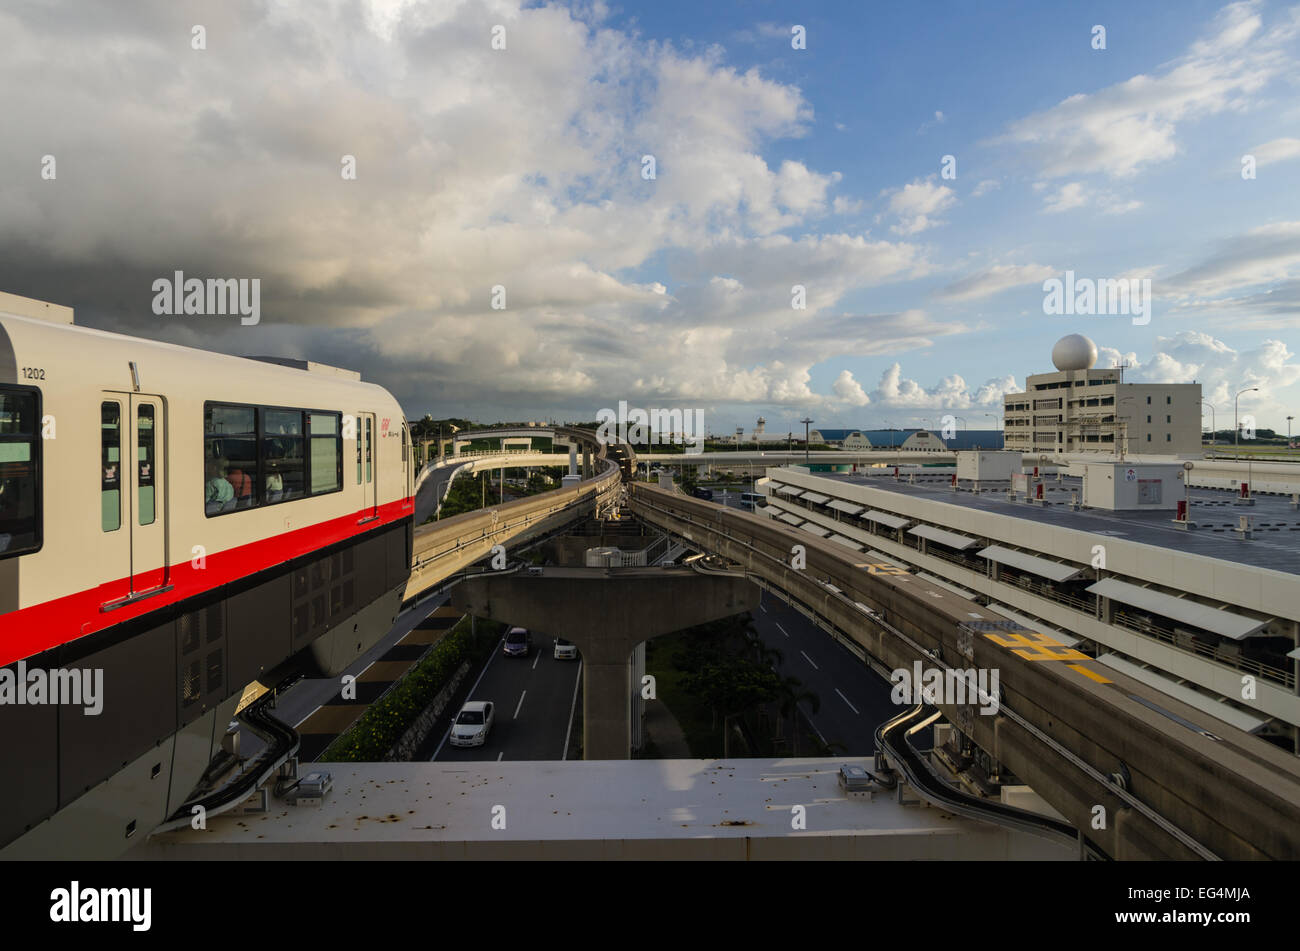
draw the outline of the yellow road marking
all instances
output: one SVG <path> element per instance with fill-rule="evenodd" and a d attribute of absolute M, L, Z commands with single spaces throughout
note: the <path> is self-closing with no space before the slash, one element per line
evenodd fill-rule
<path fill-rule="evenodd" d="M 1067 647 L 1047 635 L 1036 632 L 1029 632 L 1025 634 L 1016 633 L 998 634 L 984 634 L 988 638 L 1000 646 L 1013 649 L 1012 652 L 1027 660 L 1033 661 L 1092 660 L 1085 654 Z"/>
<path fill-rule="evenodd" d="M 1082 674 L 1096 682 L 1102 684 L 1109 684 L 1114 682 L 1078 664 L 1068 664 L 1069 668 Z"/>

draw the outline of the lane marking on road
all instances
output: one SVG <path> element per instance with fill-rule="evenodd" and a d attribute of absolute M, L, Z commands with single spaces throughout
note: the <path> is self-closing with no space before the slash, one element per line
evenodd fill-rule
<path fill-rule="evenodd" d="M 804 713 L 805 719 L 817 735 L 825 747 L 828 745 L 824 736 L 818 728 L 810 715 L 805 711 L 800 711 Z"/>
<path fill-rule="evenodd" d="M 818 666 L 805 652 L 801 650 L 800 652 L 803 657 L 816 669 L 820 669 Z"/>
<path fill-rule="evenodd" d="M 525 696 L 528 691 L 524 690 L 520 697 L 517 705 L 516 710 L 512 719 L 517 719 Z"/>
<path fill-rule="evenodd" d="M 776 623 L 775 625 L 779 631 L 788 638 L 791 637 L 780 624 Z"/>
<path fill-rule="evenodd" d="M 569 746 L 570 735 L 572 728 L 576 706 L 576 701 L 578 693 L 578 688 L 582 681 L 581 673 L 583 661 L 580 659 L 576 678 L 568 726 L 566 732 L 564 748 L 562 752 L 562 760 L 567 760 L 567 753 Z"/>
<path fill-rule="evenodd" d="M 856 714 L 860 715 L 860 712 L 848 699 L 837 687 L 835 691 L 853 711 Z"/>
<path fill-rule="evenodd" d="M 760 609 L 764 612 L 762 613 L 767 613 L 767 611 L 766 607 L 761 604 L 760 605 Z"/>
<path fill-rule="evenodd" d="M 531 668 L 535 670 L 535 669 L 540 659 L 542 653 L 539 649 L 536 653 L 534 663 Z"/>
<path fill-rule="evenodd" d="M 504 753 L 504 751 L 503 751 L 499 753 L 498 758 L 498 762 L 502 760 Z"/>

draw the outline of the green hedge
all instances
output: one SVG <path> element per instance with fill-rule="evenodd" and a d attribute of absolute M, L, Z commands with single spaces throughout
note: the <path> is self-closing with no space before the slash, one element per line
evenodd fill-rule
<path fill-rule="evenodd" d="M 471 634 L 470 618 L 462 619 L 386 694 L 370 706 L 350 728 L 334 740 L 319 758 L 319 762 L 382 762 L 392 747 L 448 682 L 463 661 L 476 659 L 490 651 L 503 627 L 500 623 L 479 620 L 477 649 Z"/>

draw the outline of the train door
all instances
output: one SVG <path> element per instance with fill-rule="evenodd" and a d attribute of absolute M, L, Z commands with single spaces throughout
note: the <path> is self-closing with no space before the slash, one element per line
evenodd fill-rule
<path fill-rule="evenodd" d="M 113 578 L 126 578 L 126 583 L 112 582 L 105 592 L 107 609 L 168 589 L 166 538 L 166 442 L 165 407 L 162 397 L 130 393 L 105 392 L 101 399 L 100 475 L 101 531 L 113 537 L 108 552 L 114 563 Z"/>
<path fill-rule="evenodd" d="M 376 434 L 375 417 L 373 413 L 361 413 L 358 417 L 358 480 L 362 486 L 363 494 L 362 520 L 367 521 L 377 518 L 376 501 L 376 469 L 377 455 L 374 444 Z"/>
<path fill-rule="evenodd" d="M 136 596 L 160 589 L 167 585 L 165 469 L 166 431 L 162 397 L 130 394 L 130 456 L 135 462 L 134 466 L 124 467 L 123 476 L 128 481 L 128 492 L 131 502 L 131 595 Z"/>

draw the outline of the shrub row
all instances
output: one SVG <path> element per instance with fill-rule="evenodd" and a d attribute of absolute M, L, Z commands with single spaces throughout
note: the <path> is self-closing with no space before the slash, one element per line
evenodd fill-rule
<path fill-rule="evenodd" d="M 499 623 L 479 620 L 478 645 L 476 650 L 471 633 L 471 619 L 465 616 L 407 672 L 400 681 L 374 702 L 350 728 L 333 741 L 320 757 L 320 762 L 383 762 L 392 747 L 443 688 L 463 661 L 481 656 L 490 650 L 502 627 Z"/>

